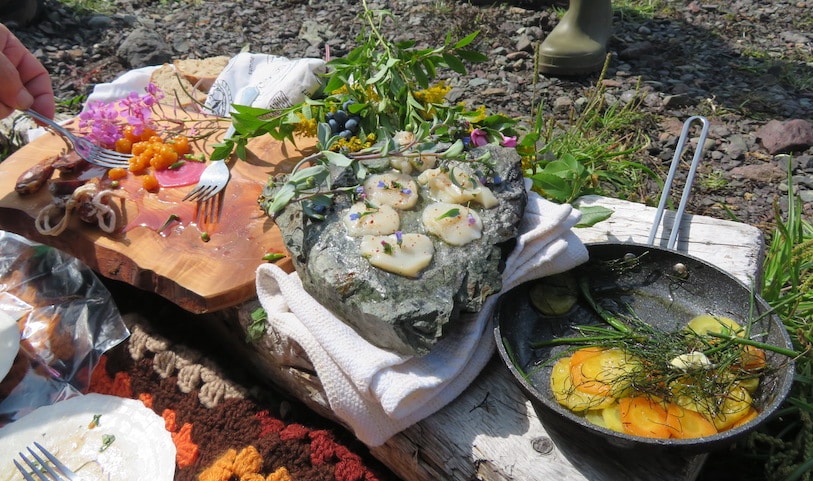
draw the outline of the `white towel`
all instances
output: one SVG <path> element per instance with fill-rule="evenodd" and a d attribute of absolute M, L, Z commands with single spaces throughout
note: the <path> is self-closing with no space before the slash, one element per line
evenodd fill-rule
<path fill-rule="evenodd" d="M 224 117 L 229 115 L 231 104 L 242 97 L 242 91 L 247 88 L 256 89 L 257 94 L 251 102 L 251 106 L 268 109 L 282 109 L 298 104 L 317 91 L 321 86 L 319 75 L 326 72 L 326 61 L 314 58 L 305 58 L 291 59 L 275 55 L 246 53 L 245 52 L 232 57 L 227 65 L 217 78 L 209 90 L 204 106 L 214 114 Z"/>
<path fill-rule="evenodd" d="M 273 264 L 263 264 L 257 270 L 257 295 L 268 316 L 270 327 L 297 342 L 304 350 L 315 368 L 333 412 L 350 427 L 361 441 L 371 446 L 381 445 L 393 435 L 434 413 L 453 400 L 474 380 L 493 354 L 495 342 L 491 333 L 491 316 L 499 295 L 489 296 L 480 312 L 460 320 L 461 328 L 439 341 L 427 355 L 419 357 L 401 355 L 373 346 L 304 291 L 296 273 L 289 274 Z M 586 261 L 587 249 L 571 230 L 580 218 L 580 213 L 569 205 L 554 204 L 531 192 L 515 249 L 508 257 L 503 275 L 502 293 L 526 281 L 566 271 Z"/>

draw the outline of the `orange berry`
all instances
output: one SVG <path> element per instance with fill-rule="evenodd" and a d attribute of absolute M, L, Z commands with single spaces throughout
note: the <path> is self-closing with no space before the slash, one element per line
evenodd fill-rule
<path fill-rule="evenodd" d="M 154 135 L 150 137 L 146 140 L 152 144 L 162 144 L 164 143 L 162 138 L 161 137 L 157 135 Z"/>
<path fill-rule="evenodd" d="M 158 190 L 159 186 L 158 181 L 154 175 L 148 174 L 143 177 L 142 182 L 142 186 L 145 190 L 153 192 Z"/>
<path fill-rule="evenodd" d="M 123 178 L 127 176 L 127 170 L 123 168 L 120 168 L 116 167 L 118 168 L 113 168 L 108 171 L 108 177 L 112 180 L 118 180 Z"/>
<path fill-rule="evenodd" d="M 131 153 L 133 142 L 125 137 L 123 137 L 116 140 L 115 145 L 115 151 L 122 153 L 127 154 Z"/>
<path fill-rule="evenodd" d="M 131 153 L 135 156 L 142 154 L 147 148 L 149 144 L 146 142 L 142 141 L 138 141 L 138 142 L 133 143 L 131 149 Z"/>
<path fill-rule="evenodd" d="M 142 131 L 140 137 L 141 140 L 146 141 L 150 139 L 152 137 L 156 136 L 156 133 L 154 129 L 147 127 L 145 127 Z"/>
<path fill-rule="evenodd" d="M 184 155 L 190 152 L 190 148 L 189 141 L 188 137 L 181 135 L 177 135 L 171 139 L 171 145 L 174 150 L 180 155 Z"/>
<path fill-rule="evenodd" d="M 135 131 L 134 127 L 132 125 L 128 125 L 124 127 L 123 132 L 124 138 L 128 139 L 131 143 L 134 143 L 140 140 L 140 136 L 136 135 L 135 136 L 134 130 Z"/>

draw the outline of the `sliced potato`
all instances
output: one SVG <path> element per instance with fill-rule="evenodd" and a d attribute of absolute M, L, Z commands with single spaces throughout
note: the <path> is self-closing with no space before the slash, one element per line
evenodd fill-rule
<path fill-rule="evenodd" d="M 610 405 L 615 402 L 614 398 L 606 396 L 588 393 L 576 389 L 570 376 L 570 358 L 566 357 L 558 360 L 554 366 L 551 375 L 551 388 L 555 398 L 558 402 L 572 411 L 577 412 L 581 412 L 593 409 L 602 409 Z"/>
<path fill-rule="evenodd" d="M 571 365 L 570 370 L 571 378 L 576 389 L 587 393 L 605 396 L 619 397 L 630 387 L 632 375 L 640 368 L 640 363 L 625 351 L 617 348 L 604 349 L 596 348 L 585 348 L 578 351 L 571 357 Z"/>
<path fill-rule="evenodd" d="M 744 334 L 743 328 L 737 322 L 730 318 L 721 316 L 705 315 L 699 315 L 689 321 L 687 328 L 693 331 L 700 336 L 708 335 L 709 332 L 721 334 L 737 335 L 742 338 Z"/>

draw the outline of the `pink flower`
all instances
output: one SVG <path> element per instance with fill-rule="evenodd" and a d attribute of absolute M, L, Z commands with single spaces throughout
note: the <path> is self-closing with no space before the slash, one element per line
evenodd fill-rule
<path fill-rule="evenodd" d="M 506 136 L 502 134 L 501 133 L 502 139 L 500 145 L 506 147 L 516 147 L 517 145 L 517 137 L 515 136 Z"/>
<path fill-rule="evenodd" d="M 108 104 L 103 102 L 88 102 L 84 111 L 79 114 L 79 127 L 86 133 L 86 137 L 96 144 L 105 147 L 111 147 L 121 135 L 121 128 L 117 122 L 118 112 Z"/>
<path fill-rule="evenodd" d="M 474 128 L 471 133 L 470 136 L 472 144 L 476 147 L 480 147 L 484 146 L 488 144 L 488 137 L 486 131 L 478 128 Z"/>

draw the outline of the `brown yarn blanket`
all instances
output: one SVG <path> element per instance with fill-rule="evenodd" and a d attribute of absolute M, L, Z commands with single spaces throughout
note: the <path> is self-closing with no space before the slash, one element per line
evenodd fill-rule
<path fill-rule="evenodd" d="M 179 341 L 177 337 L 191 337 L 181 329 L 172 337 L 157 333 L 143 317 L 127 315 L 131 335 L 125 342 L 103 355 L 91 378 L 90 391 L 138 399 L 164 418 L 177 448 L 175 481 L 284 481 L 288 480 L 395 481 L 395 477 L 370 456 L 365 447 L 343 429 L 330 423 L 263 386 L 252 386 L 249 382 L 233 380 L 239 369 L 229 369 L 207 352 Z"/>

